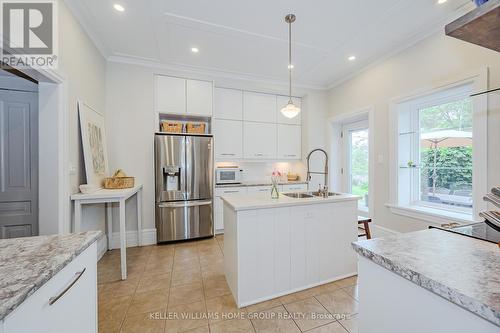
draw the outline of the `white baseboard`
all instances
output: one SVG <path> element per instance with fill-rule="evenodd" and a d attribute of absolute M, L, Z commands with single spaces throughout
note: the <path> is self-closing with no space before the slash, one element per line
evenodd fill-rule
<path fill-rule="evenodd" d="M 97 241 L 97 260 L 99 261 L 107 251 L 107 238 L 105 234 L 103 234 Z"/>
<path fill-rule="evenodd" d="M 142 246 L 156 244 L 156 229 L 155 228 L 151 229 L 142 229 Z M 138 246 L 138 242 L 137 231 L 126 231 L 126 247 L 133 247 Z M 119 232 L 113 232 L 111 236 L 111 248 L 116 249 L 120 248 L 120 237 Z"/>
<path fill-rule="evenodd" d="M 369 224 L 372 237 L 373 238 L 377 238 L 389 236 L 399 234 L 397 231 L 384 227 L 374 224 Z"/>

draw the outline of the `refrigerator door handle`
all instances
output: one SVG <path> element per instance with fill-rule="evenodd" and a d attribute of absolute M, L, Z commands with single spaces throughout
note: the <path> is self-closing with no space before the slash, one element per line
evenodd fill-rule
<path fill-rule="evenodd" d="M 190 207 L 199 206 L 210 205 L 212 204 L 212 200 L 205 200 L 203 201 L 196 201 L 182 202 L 178 202 L 162 203 L 157 206 L 160 208 L 179 208 Z"/>

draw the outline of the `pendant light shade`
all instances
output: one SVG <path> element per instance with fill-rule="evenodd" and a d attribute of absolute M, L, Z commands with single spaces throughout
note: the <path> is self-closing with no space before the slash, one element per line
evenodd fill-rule
<path fill-rule="evenodd" d="M 300 108 L 293 103 L 292 98 L 292 71 L 294 67 L 292 63 L 291 52 L 291 24 L 296 20 L 296 16 L 293 14 L 289 14 L 285 17 L 285 21 L 289 26 L 289 60 L 288 64 L 289 76 L 289 99 L 288 104 L 281 109 L 281 113 L 288 118 L 293 118 L 297 116 L 300 112 Z"/>

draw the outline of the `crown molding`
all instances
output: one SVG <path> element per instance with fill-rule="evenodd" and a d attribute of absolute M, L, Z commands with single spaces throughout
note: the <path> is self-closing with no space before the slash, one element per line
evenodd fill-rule
<path fill-rule="evenodd" d="M 72 0 L 64 0 L 64 2 L 72 14 L 76 19 L 80 26 L 85 32 L 96 48 L 99 51 L 103 58 L 108 58 L 111 54 L 110 50 L 109 50 L 98 36 L 97 32 L 93 29 L 89 18 L 90 14 L 84 4 L 83 5 L 84 1 Z"/>
<path fill-rule="evenodd" d="M 437 23 L 422 31 L 413 35 L 398 47 L 386 54 L 379 57 L 372 57 L 372 59 L 367 61 L 368 64 L 359 69 L 354 71 L 347 75 L 334 81 L 327 85 L 327 90 L 331 90 L 350 80 L 364 72 L 374 68 L 384 62 L 408 49 L 429 37 L 443 30 L 445 25 L 451 21 L 465 14 L 475 7 L 471 4 L 466 4 L 460 7 L 445 18 L 437 21 Z"/>
<path fill-rule="evenodd" d="M 210 68 L 194 66 L 171 62 L 162 62 L 152 59 L 122 54 L 118 55 L 108 56 L 107 61 L 113 63 L 117 63 L 133 65 L 158 69 L 175 71 L 188 74 L 201 75 L 207 76 L 213 78 L 238 80 L 243 81 L 261 83 L 286 87 L 289 83 L 287 79 L 282 81 L 264 77 L 242 72 L 230 71 L 214 68 Z M 327 86 L 323 85 L 294 83 L 295 88 L 315 90 L 328 90 Z"/>

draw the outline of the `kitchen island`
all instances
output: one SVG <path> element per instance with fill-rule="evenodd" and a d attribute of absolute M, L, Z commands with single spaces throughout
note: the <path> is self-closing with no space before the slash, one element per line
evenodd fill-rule
<path fill-rule="evenodd" d="M 358 323 L 360 332 L 406 333 L 435 332 L 444 332 L 463 333 L 476 332 L 487 333 L 500 332 L 500 248 L 496 244 L 437 229 L 431 229 L 383 238 L 357 242 L 352 245 L 359 255 L 358 296 L 360 301 Z"/>
<path fill-rule="evenodd" d="M 233 195 L 222 197 L 225 232 L 224 237 L 224 267 L 227 282 L 239 308 L 351 276 L 357 274 L 356 256 L 350 244 L 357 239 L 357 201 L 359 197 L 346 194 L 334 195 L 327 198 L 320 197 L 292 198 L 281 194 L 279 199 L 271 199 L 268 192 L 259 194 Z"/>

